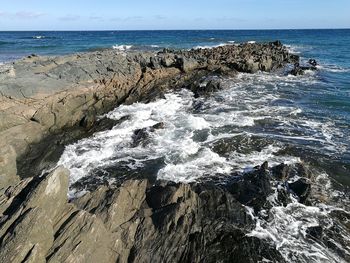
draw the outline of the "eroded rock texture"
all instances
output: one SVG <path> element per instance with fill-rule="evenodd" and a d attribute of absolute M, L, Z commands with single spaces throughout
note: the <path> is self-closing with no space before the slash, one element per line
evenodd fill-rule
<path fill-rule="evenodd" d="M 5 155 L 0 160 L 0 188 L 6 187 L 19 180 L 17 173 L 22 177 L 33 176 L 40 172 L 29 168 L 42 156 L 42 151 L 32 153 L 34 145 L 49 137 L 53 144 L 59 144 L 67 138 L 57 140 L 54 136 L 58 134 L 70 134 L 73 140 L 92 128 L 96 122 L 96 116 L 107 112 L 122 103 L 132 103 L 136 101 L 150 101 L 160 97 L 166 90 L 185 87 L 192 89 L 198 96 L 219 89 L 220 85 L 212 81 L 206 84 L 204 90 L 202 80 L 210 75 L 223 75 L 234 76 L 236 72 L 244 72 L 269 71 L 277 69 L 288 63 L 294 63 L 298 61 L 298 57 L 289 53 L 286 48 L 278 42 L 263 44 L 250 44 L 232 45 L 214 48 L 185 51 L 177 51 L 165 50 L 156 54 L 150 53 L 131 53 L 123 54 L 114 50 L 109 50 L 58 57 L 45 57 L 31 56 L 7 65 L 0 72 L 0 149 L 9 147 Z M 70 128 L 76 126 L 81 127 L 79 131 L 71 132 Z M 17 171 L 12 164 L 17 161 L 21 164 Z M 47 168 L 44 164 L 40 169 Z"/>
<path fill-rule="evenodd" d="M 68 171 L 61 168 L 43 176 L 20 181 L 17 185 L 7 188 L 0 201 L 0 262 L 7 262 L 225 262 L 257 262 L 264 259 L 284 263 L 284 259 L 272 242 L 248 235 L 255 227 L 256 222 L 247 206 L 251 207 L 258 211 L 262 209 L 269 211 L 271 205 L 268 198 L 274 191 L 278 192 L 278 202 L 285 205 L 291 202 L 287 197 L 291 195 L 300 198 L 300 202 L 313 202 L 313 191 L 295 192 L 288 187 L 288 180 L 299 178 L 309 182 L 313 180 L 312 176 L 304 165 L 282 165 L 272 168 L 266 163 L 245 174 L 233 174 L 224 186 L 203 183 L 187 184 L 164 182 L 150 183 L 146 180 L 127 180 L 120 187 L 102 186 L 97 189 L 69 202 L 67 198 L 68 182 Z M 310 235 L 320 234 L 326 241 L 327 233 L 322 232 L 322 230 L 310 229 Z"/>

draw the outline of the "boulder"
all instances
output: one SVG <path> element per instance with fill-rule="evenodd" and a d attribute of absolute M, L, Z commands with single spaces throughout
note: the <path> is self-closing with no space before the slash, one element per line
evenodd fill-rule
<path fill-rule="evenodd" d="M 144 147 L 145 146 L 149 143 L 149 141 L 150 133 L 151 133 L 158 129 L 163 129 L 164 127 L 164 123 L 160 122 L 150 127 L 147 127 L 140 129 L 135 130 L 133 135 L 132 137 L 133 141 L 132 143 L 132 147 L 136 147 L 140 145 Z"/>
<path fill-rule="evenodd" d="M 200 83 L 199 85 L 192 87 L 192 91 L 194 92 L 195 96 L 195 98 L 197 98 L 201 96 L 207 95 L 214 92 L 218 91 L 222 89 L 222 85 L 220 80 L 218 79 L 208 79 L 210 80 L 206 83 Z"/>
<path fill-rule="evenodd" d="M 298 197 L 301 203 L 305 203 L 310 194 L 311 190 L 311 183 L 308 179 L 304 178 L 301 178 L 296 181 L 288 184 L 289 189 Z"/>
<path fill-rule="evenodd" d="M 237 175 L 233 178 L 228 187 L 229 190 L 238 201 L 245 205 L 253 207 L 257 211 L 263 208 L 266 202 L 266 198 L 272 193 L 272 189 L 268 167 L 268 163 L 266 162 L 261 166 L 255 167 L 252 171 L 245 173 L 242 175 Z"/>

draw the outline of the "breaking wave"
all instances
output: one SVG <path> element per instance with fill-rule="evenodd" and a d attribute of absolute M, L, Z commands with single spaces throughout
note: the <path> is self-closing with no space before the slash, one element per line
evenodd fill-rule
<path fill-rule="evenodd" d="M 114 49 L 121 51 L 125 51 L 129 50 L 134 46 L 130 45 L 114 45 L 113 48 Z"/>

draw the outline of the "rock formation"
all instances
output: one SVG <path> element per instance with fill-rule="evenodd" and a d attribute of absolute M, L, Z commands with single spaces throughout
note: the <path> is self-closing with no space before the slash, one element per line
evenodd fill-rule
<path fill-rule="evenodd" d="M 204 93 L 203 88 L 198 89 L 203 79 L 210 75 L 233 75 L 237 72 L 244 72 L 269 71 L 277 69 L 288 63 L 294 63 L 298 61 L 298 57 L 289 53 L 279 41 L 266 44 L 251 44 L 231 45 L 209 49 L 201 49 L 186 51 L 178 51 L 164 50 L 156 54 L 150 53 L 121 53 L 115 50 L 109 50 L 58 57 L 48 57 L 30 56 L 6 66 L 0 73 L 0 148 L 4 153 L 0 162 L 0 189 L 19 181 L 18 174 L 22 177 L 33 176 L 40 171 L 36 169 L 30 170 L 25 163 L 35 163 L 38 158 L 42 158 L 42 151 L 36 152 L 32 145 L 68 130 L 73 138 L 80 136 L 69 129 L 80 124 L 84 129 L 79 134 L 94 126 L 96 116 L 107 112 L 122 103 L 132 103 L 136 101 L 149 101 L 158 98 L 165 90 L 185 87 L 191 88 L 199 95 Z M 207 84 L 209 90 L 216 90 L 219 86 L 212 82 Z M 17 160 L 19 164 L 18 171 L 13 165 Z"/>
<path fill-rule="evenodd" d="M 62 167 L 40 177 L 28 178 L 6 189 L 5 194 L 1 196 L 0 209 L 0 262 L 165 262 L 256 262 L 264 258 L 277 262 L 284 262 L 283 258 L 273 245 L 258 238 L 246 235 L 256 227 L 253 219 L 244 205 L 249 205 L 258 210 L 269 205 L 267 199 L 275 186 L 274 180 L 280 177 L 280 169 L 269 170 L 267 163 L 244 175 L 232 175 L 231 181 L 224 186 L 200 184 L 177 184 L 169 182 L 158 182 L 153 186 L 146 180 L 128 180 L 119 187 L 100 187 L 96 190 L 70 202 L 67 201 L 68 179 L 68 171 Z M 285 166 L 286 179 L 292 176 L 292 170 L 299 174 L 304 168 Z M 303 198 L 307 199 L 309 194 L 304 194 Z M 289 191 L 285 188 L 277 191 Z"/>
<path fill-rule="evenodd" d="M 281 165 L 271 168 L 265 163 L 249 172 L 233 174 L 227 177 L 224 184 L 202 182 L 187 184 L 157 181 L 126 179 L 121 185 L 101 186 L 94 190 L 72 200 L 67 199 L 69 172 L 61 166 L 49 173 L 40 174 L 54 158 L 52 153 L 67 143 L 114 125 L 114 121 L 96 118 L 122 103 L 147 102 L 158 98 L 171 88 L 189 88 L 199 97 L 222 88 L 217 78 L 222 75 L 233 77 L 238 72 L 272 71 L 300 60 L 297 56 L 290 54 L 278 41 L 266 44 L 245 44 L 185 51 L 164 50 L 158 53 L 123 53 L 113 50 L 109 50 L 58 57 L 45 57 L 31 56 L 8 65 L 0 73 L 1 106 L 0 113 L 0 262 L 254 262 L 261 261 L 284 262 L 285 258 L 272 243 L 249 234 L 256 228 L 256 215 L 264 209 L 267 218 L 272 205 L 269 196 L 275 192 L 277 199 L 273 201 L 284 207 L 296 199 L 303 205 L 312 204 L 317 199 L 312 175 L 304 165 Z M 321 227 L 308 229 L 308 235 L 320 238 L 325 245 L 340 253 L 330 240 L 331 232 Z M 150 132 L 162 128 L 162 122 L 151 127 L 135 131 L 134 144 L 146 143 Z M 347 247 L 345 239 L 338 238 L 337 243 Z M 347 213 L 336 216 L 346 217 Z M 344 258 L 350 260 L 345 253 Z"/>

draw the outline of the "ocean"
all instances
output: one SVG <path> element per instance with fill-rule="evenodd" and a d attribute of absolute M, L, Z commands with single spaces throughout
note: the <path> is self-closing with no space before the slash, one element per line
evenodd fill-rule
<path fill-rule="evenodd" d="M 143 50 L 156 51 L 163 48 L 184 49 L 211 47 L 252 41 L 261 42 L 279 40 L 289 48 L 291 52 L 299 55 L 303 64 L 310 58 L 316 59 L 319 65 L 317 71 L 308 71 L 302 76 L 292 76 L 283 71 L 272 73 L 240 74 L 235 78 L 222 79 L 225 88 L 208 97 L 196 98 L 187 90 L 166 94 L 165 98 L 146 104 L 121 105 L 105 116 L 117 120 L 127 116 L 126 120 L 108 131 L 100 132 L 91 137 L 79 141 L 67 147 L 58 163 L 68 167 L 72 173 L 70 195 L 75 196 L 74 184 L 92 176 L 104 178 L 112 182 L 121 176 L 147 174 L 151 177 L 178 182 L 194 182 L 248 170 L 267 161 L 271 164 L 304 162 L 314 169 L 327 194 L 348 204 L 348 196 L 344 194 L 350 187 L 350 29 L 338 30 L 236 30 L 144 31 L 30 32 L 0 32 L 0 62 L 5 63 L 33 53 L 41 55 L 58 55 L 112 48 L 125 52 L 129 50 Z M 300 262 L 341 262 L 340 258 L 324 246 L 305 238 L 305 230 L 307 226 L 333 223 L 327 216 L 333 208 L 323 206 L 309 207 L 296 202 L 286 207 L 274 207 L 275 217 L 267 221 L 260 221 L 252 235 L 259 237 L 269 236 L 289 262 L 293 262 L 293 256 L 297 256 Z M 146 147 L 134 147 L 131 142 L 134 130 L 149 127 L 158 123 L 164 123 L 164 129 L 154 131 Z M 350 248 L 344 248 L 346 253 L 350 253 Z"/>

